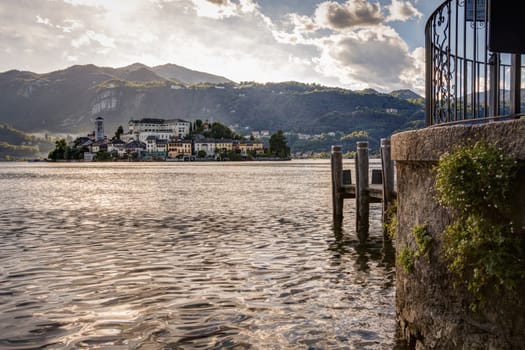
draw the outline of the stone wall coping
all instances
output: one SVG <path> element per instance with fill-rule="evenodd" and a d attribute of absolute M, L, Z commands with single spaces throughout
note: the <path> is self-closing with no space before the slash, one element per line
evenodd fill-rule
<path fill-rule="evenodd" d="M 495 145 L 514 158 L 520 160 L 525 160 L 525 117 L 520 119 L 490 122 L 484 124 L 464 125 L 438 126 L 403 132 L 392 135 L 391 140 L 391 153 L 393 161 L 437 162 L 442 154 L 452 151 L 454 145 L 462 145 L 471 144 L 480 140 L 484 140 L 490 144 Z"/>

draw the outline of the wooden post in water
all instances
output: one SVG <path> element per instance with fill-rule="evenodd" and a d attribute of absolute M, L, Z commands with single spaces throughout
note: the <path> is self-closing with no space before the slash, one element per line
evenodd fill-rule
<path fill-rule="evenodd" d="M 368 235 L 369 225 L 369 195 L 368 191 L 369 183 L 369 165 L 368 142 L 365 141 L 361 142 L 357 142 L 357 148 L 355 165 L 356 169 L 356 226 L 357 232 L 360 238 L 364 238 Z"/>
<path fill-rule="evenodd" d="M 343 215 L 343 207 L 344 199 L 343 194 L 341 190 L 343 169 L 342 152 L 342 146 L 332 146 L 331 151 L 331 162 L 332 184 L 333 215 L 334 222 L 338 222 L 342 221 Z"/>
<path fill-rule="evenodd" d="M 391 218 L 387 214 L 388 209 L 392 204 L 395 197 L 394 184 L 394 169 L 393 162 L 391 159 L 391 146 L 390 139 L 384 137 L 381 141 L 381 158 L 383 173 L 383 197 L 382 202 L 383 206 L 382 215 L 384 224 L 390 224 Z M 386 225 L 384 225 L 383 236 L 384 234 L 384 241 L 388 240 L 388 236 L 387 232 Z"/>
<path fill-rule="evenodd" d="M 383 219 L 385 219 L 385 213 L 389 205 L 391 205 L 394 198 L 394 168 L 393 163 L 391 159 L 391 146 L 390 139 L 386 138 L 381 138 L 381 158 L 383 173 Z"/>

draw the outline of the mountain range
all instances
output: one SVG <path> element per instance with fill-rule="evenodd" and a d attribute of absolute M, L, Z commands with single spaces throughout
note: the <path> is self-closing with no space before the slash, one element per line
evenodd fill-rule
<path fill-rule="evenodd" d="M 262 84 L 251 82 L 236 83 L 224 77 L 196 71 L 172 64 L 149 67 L 139 62 L 125 67 L 114 68 L 91 65 L 76 65 L 65 69 L 43 74 L 16 70 L 0 73 L 0 122 L 30 133 L 44 132 L 61 134 L 84 135 L 93 130 L 95 117 L 104 117 L 106 133 L 111 136 L 118 126 L 122 125 L 126 131 L 129 119 L 154 118 L 177 118 L 193 121 L 197 119 L 215 121 L 235 126 L 240 130 L 282 130 L 295 133 L 314 134 L 328 133 L 337 131 L 346 134 L 364 130 L 374 142 L 396 131 L 420 127 L 424 116 L 422 97 L 408 90 L 394 91 L 388 94 L 369 89 L 358 91 L 294 82 L 270 83 Z"/>

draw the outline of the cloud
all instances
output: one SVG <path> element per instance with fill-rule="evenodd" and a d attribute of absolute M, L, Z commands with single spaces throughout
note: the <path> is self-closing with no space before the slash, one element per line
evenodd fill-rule
<path fill-rule="evenodd" d="M 217 0 L 213 1 L 209 0 L 193 0 L 194 7 L 198 16 L 218 19 L 230 17 L 237 16 L 237 6 L 228 0 L 219 1 Z"/>
<path fill-rule="evenodd" d="M 403 83 L 408 86 L 416 92 L 423 96 L 424 96 L 425 86 L 425 63 L 425 50 L 422 46 L 414 50 L 410 55 L 412 61 L 412 65 L 410 65 L 403 70 L 400 78 Z"/>
<path fill-rule="evenodd" d="M 148 9 L 147 18 L 155 18 L 155 23 L 150 25 L 149 31 L 157 34 L 163 40 L 164 46 L 155 59 L 160 63 L 173 62 L 190 68 L 227 76 L 228 78 L 238 81 L 254 80 L 263 81 L 299 80 L 299 76 L 310 81 L 314 81 L 316 73 L 312 67 L 288 60 L 290 56 L 297 57 L 308 57 L 316 53 L 316 48 L 298 46 L 294 47 L 276 42 L 271 30 L 272 21 L 261 12 L 253 1 L 241 1 L 236 3 L 237 16 L 219 19 L 210 17 L 204 17 L 196 15 L 194 6 L 189 6 L 186 13 L 182 13 L 183 7 L 181 3 L 164 3 L 162 10 L 157 7 Z M 166 36 L 167 28 L 174 29 L 167 31 L 171 34 Z M 149 58 L 140 54 L 144 59 Z"/>
<path fill-rule="evenodd" d="M 316 37 L 316 33 L 320 28 L 313 18 L 306 16 L 292 13 L 285 16 L 284 20 L 280 23 L 280 27 L 276 25 L 270 20 L 267 24 L 268 29 L 271 31 L 274 37 L 279 43 L 295 45 L 300 44 L 317 46 L 316 41 L 311 39 Z"/>
<path fill-rule="evenodd" d="M 70 55 L 68 51 L 64 51 L 62 54 L 62 58 L 68 61 L 69 62 L 74 63 L 78 61 L 80 56 Z"/>
<path fill-rule="evenodd" d="M 36 21 L 38 24 L 51 25 L 50 22 L 51 21 L 47 18 L 43 18 L 38 15 L 36 17 Z"/>
<path fill-rule="evenodd" d="M 417 10 L 410 2 L 406 1 L 396 0 L 392 0 L 392 4 L 386 7 L 389 9 L 390 14 L 386 20 L 389 21 L 406 21 L 416 17 L 417 18 L 422 17 L 422 13 Z"/>
<path fill-rule="evenodd" d="M 101 9 L 79 5 L 75 6 L 59 1 L 3 0 L 0 4 L 0 46 L 10 47 L 10 51 L 0 54 L 0 70 L 15 69 L 22 69 L 41 72 L 64 68 L 67 64 L 59 54 L 70 47 L 71 39 L 83 30 L 84 25 L 89 28 L 98 26 L 98 17 L 101 13 Z"/>
<path fill-rule="evenodd" d="M 304 33 L 308 33 L 313 32 L 319 29 L 319 27 L 315 20 L 307 16 L 303 16 L 296 14 L 292 13 L 287 16 L 290 23 L 293 27 L 295 32 Z"/>
<path fill-rule="evenodd" d="M 387 21 L 405 21 L 419 16 L 410 4 L 401 0 L 393 0 L 389 6 L 380 6 L 378 2 L 361 0 L 309 2 L 312 6 L 307 10 L 268 16 L 269 0 L 187 0 L 127 0 L 124 7 L 121 2 L 104 0 L 57 0 L 51 1 L 15 0 L 2 0 L 0 4 L 0 71 L 14 68 L 41 72 L 62 69 L 73 64 L 93 64 L 117 67 L 139 62 L 152 66 L 168 63 L 175 63 L 190 68 L 224 76 L 237 81 L 275 81 L 294 80 L 346 87 L 351 89 L 371 87 L 381 90 L 421 86 L 421 50 L 410 52 L 405 42 Z M 297 0 L 295 4 L 305 4 L 306 0 Z"/>
<path fill-rule="evenodd" d="M 63 25 L 56 25 L 56 27 L 60 29 L 65 33 L 70 33 L 76 30 L 82 29 L 84 27 L 83 23 L 79 20 L 69 19 L 64 19 L 63 21 Z"/>
<path fill-rule="evenodd" d="M 191 0 L 197 15 L 202 17 L 206 17 L 216 19 L 221 19 L 240 16 L 244 14 L 254 12 L 258 9 L 258 5 L 251 0 L 240 0 L 237 2 L 230 0 Z"/>
<path fill-rule="evenodd" d="M 109 37 L 104 34 L 95 32 L 91 30 L 89 30 L 78 38 L 71 41 L 71 45 L 75 48 L 79 48 L 83 46 L 89 45 L 93 43 L 97 43 L 101 46 L 105 48 L 115 48 L 115 41 L 113 38 Z"/>
<path fill-rule="evenodd" d="M 281 24 L 272 26 L 273 35 L 278 42 L 290 45 L 303 45 L 315 47 L 318 54 L 311 59 L 314 69 L 325 79 L 333 79 L 340 85 L 354 89 L 370 87 L 383 91 L 411 87 L 419 92 L 423 91 L 423 66 L 424 58 L 421 48 L 410 52 L 406 43 L 394 29 L 386 24 L 388 20 L 406 20 L 411 17 L 418 17 L 418 11 L 412 11 L 411 5 L 396 0 L 388 7 L 390 14 L 388 18 L 382 14 L 380 6 L 361 0 L 339 3 L 328 1 L 319 4 L 312 17 L 296 14 L 289 14 Z"/>
<path fill-rule="evenodd" d="M 393 29 L 383 26 L 373 27 L 349 33 L 333 35 L 330 40 L 324 40 L 322 48 L 322 53 L 318 63 L 318 68 L 321 73 L 339 78 L 342 83 L 355 89 L 369 87 L 381 90 L 399 88 L 404 85 L 402 80 L 403 72 L 412 68 L 414 63 L 405 43 Z"/>
<path fill-rule="evenodd" d="M 365 0 L 349 0 L 343 4 L 333 1 L 322 2 L 317 8 L 315 14 L 316 22 L 323 27 L 337 30 L 346 29 L 358 26 L 369 26 L 381 23 L 383 19 L 379 3 L 372 4 Z"/>
<path fill-rule="evenodd" d="M 242 13 L 254 13 L 258 12 L 260 8 L 258 4 L 255 1 L 251 0 L 239 0 L 239 4 L 240 10 Z"/>
<path fill-rule="evenodd" d="M 63 25 L 59 24 L 53 24 L 49 18 L 43 18 L 39 15 L 36 15 L 36 22 L 37 24 L 41 24 L 49 27 L 58 29 L 64 33 L 70 33 L 74 30 L 78 29 L 83 28 L 83 26 L 82 22 L 78 20 L 68 19 L 63 19 L 62 21 Z"/>

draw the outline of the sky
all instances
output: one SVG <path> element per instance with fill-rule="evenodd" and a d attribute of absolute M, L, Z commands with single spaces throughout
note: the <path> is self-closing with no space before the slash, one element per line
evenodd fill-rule
<path fill-rule="evenodd" d="M 357 90 L 370 88 L 385 92 L 401 89 L 410 89 L 421 94 L 424 90 L 424 25 L 429 16 L 444 0 L 342 0 L 338 1 L 310 0 L 0 0 L 0 73 L 13 69 L 45 73 L 80 64 L 92 64 L 109 67 L 121 67 L 138 62 L 151 66 L 173 63 L 187 68 L 223 76 L 237 82 L 245 81 L 268 82 L 296 81 Z"/>

